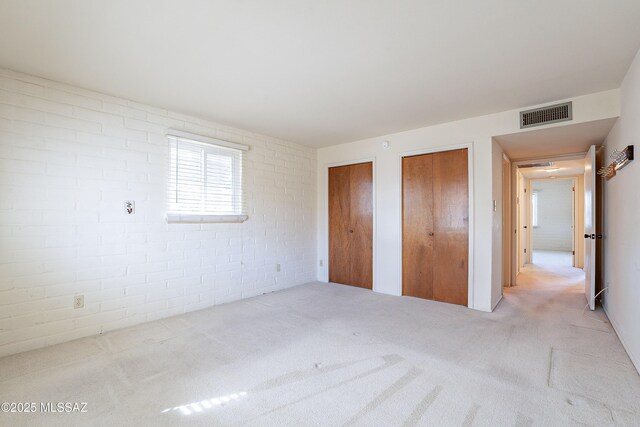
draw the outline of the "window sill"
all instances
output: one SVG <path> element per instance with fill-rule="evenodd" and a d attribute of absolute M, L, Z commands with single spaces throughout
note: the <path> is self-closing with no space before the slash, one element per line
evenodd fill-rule
<path fill-rule="evenodd" d="M 242 223 L 248 219 L 248 215 L 208 215 L 186 214 L 167 214 L 166 218 L 168 223 Z"/>

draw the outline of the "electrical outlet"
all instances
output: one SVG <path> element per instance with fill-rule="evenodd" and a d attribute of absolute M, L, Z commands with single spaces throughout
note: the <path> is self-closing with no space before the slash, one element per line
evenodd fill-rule
<path fill-rule="evenodd" d="M 74 309 L 84 308 L 84 295 L 75 295 L 74 298 Z"/>
<path fill-rule="evenodd" d="M 281 271 L 281 266 L 282 265 L 278 264 L 276 266 L 276 271 L 279 272 Z"/>
<path fill-rule="evenodd" d="M 323 261 L 324 260 L 320 259 L 319 264 L 320 267 L 324 266 L 323 265 Z"/>
<path fill-rule="evenodd" d="M 129 214 L 130 215 L 135 213 L 135 201 L 128 200 L 124 202 L 124 208 L 125 214 Z"/>

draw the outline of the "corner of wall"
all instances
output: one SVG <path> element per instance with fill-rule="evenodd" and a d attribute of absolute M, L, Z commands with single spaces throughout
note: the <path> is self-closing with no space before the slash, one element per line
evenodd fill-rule
<path fill-rule="evenodd" d="M 604 286 L 609 287 L 603 297 L 603 306 L 619 338 L 636 367 L 640 373 L 640 324 L 637 320 L 637 314 L 640 303 L 640 286 L 638 286 L 638 275 L 640 275 L 640 231 L 637 226 L 640 201 L 640 193 L 637 189 L 637 184 L 640 180 L 640 160 L 635 160 L 615 175 L 612 180 L 604 182 L 604 243 L 603 247 L 604 261 Z M 605 159 L 616 149 L 622 149 L 629 144 L 636 144 L 636 150 L 640 139 L 640 123 L 637 119 L 640 115 L 640 51 L 636 56 L 623 81 L 620 90 L 620 117 L 607 137 L 605 144 Z"/>

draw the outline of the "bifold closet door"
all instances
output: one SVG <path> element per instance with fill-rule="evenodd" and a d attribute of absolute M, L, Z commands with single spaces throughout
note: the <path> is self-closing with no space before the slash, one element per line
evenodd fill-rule
<path fill-rule="evenodd" d="M 423 155 L 402 158 L 403 186 L 403 225 L 402 258 L 403 294 L 428 299 L 433 299 L 433 261 L 434 239 L 430 234 L 434 232 L 433 221 L 433 193 L 431 184 L 433 173 L 433 155 Z"/>
<path fill-rule="evenodd" d="M 347 167 L 334 167 L 329 169 L 329 282 L 346 284 L 350 282 L 350 264 L 344 261 L 348 258 L 351 247 L 350 242 L 350 169 Z"/>
<path fill-rule="evenodd" d="M 467 149 L 463 149 L 402 158 L 403 204 L 403 294 L 440 301 L 468 306 L 468 235 L 469 231 L 468 180 L 468 157 Z"/>
<path fill-rule="evenodd" d="M 434 252 L 435 256 L 434 271 L 434 300 L 468 306 L 468 261 L 469 211 L 468 154 L 466 149 L 461 150 L 434 153 L 434 173 L 433 178 L 435 243 Z"/>
<path fill-rule="evenodd" d="M 337 283 L 371 289 L 373 272 L 373 186 L 372 163 L 365 163 L 329 168 L 329 281 Z"/>

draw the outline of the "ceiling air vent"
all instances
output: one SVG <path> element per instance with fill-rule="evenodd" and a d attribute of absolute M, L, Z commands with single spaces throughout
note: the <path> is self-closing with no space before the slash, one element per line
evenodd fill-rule
<path fill-rule="evenodd" d="M 532 163 L 517 165 L 518 168 L 526 168 L 545 167 L 552 166 L 553 164 L 553 162 L 541 162 L 539 163 Z"/>
<path fill-rule="evenodd" d="M 559 104 L 530 110 L 520 112 L 520 129 L 525 128 L 572 120 L 572 102 Z"/>

